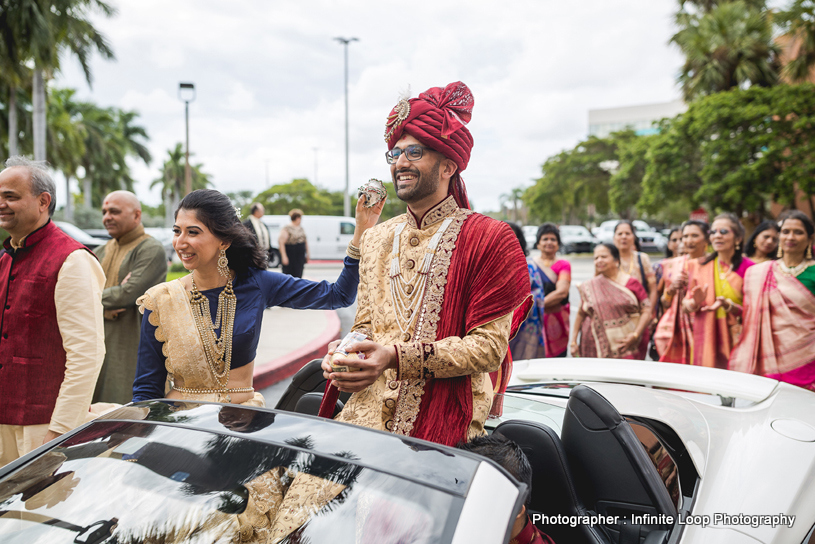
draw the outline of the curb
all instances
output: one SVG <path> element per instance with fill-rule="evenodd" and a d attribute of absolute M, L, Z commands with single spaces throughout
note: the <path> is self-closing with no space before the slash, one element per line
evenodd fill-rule
<path fill-rule="evenodd" d="M 337 312 L 333 310 L 325 310 L 328 323 L 324 331 L 314 340 L 290 353 L 255 368 L 253 378 L 253 386 L 256 391 L 261 390 L 292 376 L 307 363 L 314 359 L 321 358 L 325 355 L 329 342 L 340 338 L 341 324 Z"/>

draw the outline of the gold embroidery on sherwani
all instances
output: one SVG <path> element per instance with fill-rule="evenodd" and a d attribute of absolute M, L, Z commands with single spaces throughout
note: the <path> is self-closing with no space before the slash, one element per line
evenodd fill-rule
<path fill-rule="evenodd" d="M 431 270 L 428 276 L 423 300 L 421 304 L 413 336 L 415 343 L 400 346 L 399 353 L 400 376 L 402 380 L 394 416 L 393 432 L 397 434 L 409 435 L 419 414 L 422 397 L 426 381 L 421 374 L 422 355 L 420 342 L 432 342 L 436 340 L 437 329 L 450 263 L 456 240 L 461 230 L 464 220 L 473 212 L 455 206 L 455 201 L 448 197 L 440 206 L 429 211 L 423 219 L 422 226 L 429 225 L 452 216 L 452 221 L 443 234 L 435 253 Z M 405 375 L 417 375 L 415 378 L 406 379 Z M 444 209 L 450 209 L 450 214 L 443 215 Z"/>
<path fill-rule="evenodd" d="M 468 437 L 480 436 L 493 399 L 493 386 L 487 373 L 497 370 L 507 351 L 508 333 L 511 313 L 469 331 L 464 339 L 456 336 L 436 340 L 438 318 L 441 311 L 449 259 L 445 259 L 444 274 L 437 283 L 428 281 L 423 308 L 422 329 L 410 330 L 412 338 L 406 343 L 402 337 L 403 333 L 393 320 L 394 311 L 389 289 L 389 274 L 394 228 L 401 223 L 407 223 L 401 236 L 400 264 L 404 273 L 409 275 L 415 273 L 431 239 L 446 217 L 453 215 L 462 220 L 469 211 L 460 209 L 450 196 L 423 217 L 420 230 L 417 226 L 418 220 L 410 213 L 399 216 L 367 230 L 361 241 L 360 282 L 356 317 L 352 330 L 364 330 L 374 341 L 399 352 L 400 369 L 387 369 L 369 388 L 352 395 L 335 419 L 379 430 L 394 431 L 395 413 L 419 412 L 416 394 L 402 396 L 402 407 L 397 410 L 397 401 L 406 379 L 417 382 L 431 377 L 440 378 L 470 375 L 473 400 L 473 419 L 468 430 Z M 455 247 L 455 240 L 447 240 L 437 249 L 449 257 Z M 413 236 L 420 241 L 415 247 L 409 243 Z M 424 358 L 429 358 L 432 366 L 424 367 Z M 416 264 L 412 269 L 407 266 L 410 259 Z M 440 266 L 436 261 L 433 266 L 434 273 Z M 445 237 L 450 236 L 451 224 Z M 410 392 L 416 387 L 405 387 Z"/>

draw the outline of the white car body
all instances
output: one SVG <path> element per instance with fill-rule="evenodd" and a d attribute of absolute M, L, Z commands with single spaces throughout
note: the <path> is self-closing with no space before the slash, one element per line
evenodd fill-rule
<path fill-rule="evenodd" d="M 639 220 L 633 221 L 637 236 L 640 240 L 642 251 L 649 252 L 662 252 L 667 245 L 667 241 L 663 235 L 650 226 L 646 222 Z M 592 229 L 592 233 L 600 243 L 613 243 L 614 229 L 620 220 L 609 220 L 603 222 L 599 227 Z"/>
<path fill-rule="evenodd" d="M 778 544 L 809 542 L 815 520 L 815 393 L 772 379 L 724 370 L 674 364 L 610 359 L 569 358 L 515 361 L 510 387 L 558 383 L 584 384 L 601 394 L 625 417 L 646 418 L 664 423 L 679 436 L 698 474 L 698 480 L 689 509 L 692 514 L 711 521 L 707 525 L 691 524 L 680 527 L 681 538 L 674 540 L 676 530 L 672 531 L 670 542 L 732 544 L 753 543 Z M 520 392 L 507 391 L 502 420 L 521 419 L 536 420 L 553 428 L 559 435 L 557 406 L 566 406 L 566 397 L 536 397 Z M 756 516 L 783 515 L 796 517 L 792 525 L 734 524 L 713 523 L 717 514 Z"/>
<path fill-rule="evenodd" d="M 355 226 L 355 219 L 351 217 L 335 216 L 303 215 L 301 223 L 307 237 L 310 258 L 318 260 L 341 260 L 345 257 L 347 246 L 352 239 Z M 279 250 L 278 238 L 283 227 L 291 222 L 288 215 L 265 215 L 261 220 L 269 229 L 271 249 L 275 252 Z"/>

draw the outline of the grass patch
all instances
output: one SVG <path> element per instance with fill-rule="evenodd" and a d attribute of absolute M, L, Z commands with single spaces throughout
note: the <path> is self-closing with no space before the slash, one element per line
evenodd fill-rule
<path fill-rule="evenodd" d="M 171 281 L 182 277 L 187 275 L 189 272 L 186 270 L 182 271 L 170 271 L 167 275 L 166 281 Z"/>

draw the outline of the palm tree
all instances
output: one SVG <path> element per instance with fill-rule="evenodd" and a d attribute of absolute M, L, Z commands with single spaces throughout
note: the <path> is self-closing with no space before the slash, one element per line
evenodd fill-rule
<path fill-rule="evenodd" d="M 174 212 L 180 201 L 185 189 L 185 155 L 183 149 L 183 144 L 179 143 L 172 149 L 168 150 L 168 157 L 163 164 L 160 177 L 151 182 L 151 189 L 157 186 L 162 186 L 162 196 L 165 207 L 165 225 L 170 228 L 174 222 Z M 191 165 L 192 190 L 208 188 L 211 184 L 210 175 L 202 172 L 203 164 Z"/>
<path fill-rule="evenodd" d="M 770 86 L 778 82 L 779 64 L 778 57 L 780 49 L 773 41 L 772 26 L 768 11 L 756 6 L 763 3 L 736 0 L 728 2 L 707 2 L 703 9 L 691 11 L 681 10 L 676 17 L 676 23 L 680 29 L 670 40 L 679 46 L 686 58 L 678 79 L 686 101 L 691 101 L 694 97 L 751 85 Z"/>
<path fill-rule="evenodd" d="M 92 12 L 97 11 L 108 17 L 117 13 L 114 8 L 102 0 L 0 0 L 0 28 L 4 28 L 4 39 L 10 62 L 20 66 L 32 60 L 34 65 L 32 91 L 34 150 L 35 159 L 43 161 L 46 157 L 46 96 L 45 83 L 47 78 L 60 69 L 60 57 L 63 52 L 73 53 L 79 61 L 89 85 L 93 83 L 88 59 L 94 50 L 104 58 L 113 59 L 114 55 L 106 39 L 89 21 Z"/>
<path fill-rule="evenodd" d="M 80 165 L 80 158 L 84 156 L 86 151 L 85 143 L 86 133 L 85 127 L 77 121 L 79 114 L 79 104 L 72 100 L 76 90 L 70 89 L 55 89 L 51 94 L 48 116 L 48 161 L 62 172 L 66 181 L 66 191 L 65 218 L 70 221 L 73 217 L 70 185 L 72 179 L 77 177 L 77 171 Z"/>
<path fill-rule="evenodd" d="M 815 65 L 815 3 L 811 0 L 794 0 L 791 6 L 786 10 L 781 10 L 774 19 L 786 33 L 785 39 L 789 41 L 791 58 L 783 69 L 783 74 L 793 82 L 802 82 L 809 79 L 812 65 Z"/>

